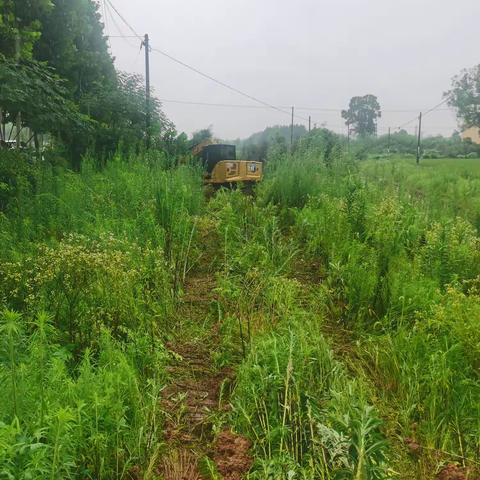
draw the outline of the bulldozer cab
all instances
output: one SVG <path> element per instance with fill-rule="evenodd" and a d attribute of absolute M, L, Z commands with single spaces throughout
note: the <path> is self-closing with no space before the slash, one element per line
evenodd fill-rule
<path fill-rule="evenodd" d="M 222 161 L 231 160 L 236 161 L 236 149 L 235 145 L 217 144 L 213 144 L 203 147 L 201 153 L 202 163 L 207 173 L 211 174 L 218 163 Z"/>
<path fill-rule="evenodd" d="M 262 179 L 262 163 L 257 161 L 239 160 L 236 159 L 236 149 L 235 145 L 221 144 L 209 144 L 200 147 L 198 152 L 204 171 L 204 180 L 206 184 L 210 184 L 216 186 L 230 186 L 242 184 L 252 184 L 256 183 Z"/>

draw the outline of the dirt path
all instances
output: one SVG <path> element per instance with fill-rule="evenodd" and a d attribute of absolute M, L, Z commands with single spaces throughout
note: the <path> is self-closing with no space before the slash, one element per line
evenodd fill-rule
<path fill-rule="evenodd" d="M 220 473 L 225 480 L 240 480 L 251 466 L 251 459 L 248 453 L 250 446 L 247 440 L 233 433 L 226 422 L 229 408 L 229 388 L 234 380 L 233 370 L 228 368 L 218 369 L 215 365 L 213 355 L 220 347 L 219 331 L 213 307 L 215 300 L 215 275 L 210 270 L 211 262 L 191 275 L 186 281 L 184 288 L 185 292 L 177 314 L 180 323 L 177 327 L 175 337 L 167 346 L 172 353 L 172 360 L 169 370 L 171 381 L 163 391 L 161 407 L 165 415 L 164 438 L 166 445 L 165 454 L 158 469 L 158 474 L 166 480 L 195 480 L 205 478 L 215 479 L 215 472 Z"/>

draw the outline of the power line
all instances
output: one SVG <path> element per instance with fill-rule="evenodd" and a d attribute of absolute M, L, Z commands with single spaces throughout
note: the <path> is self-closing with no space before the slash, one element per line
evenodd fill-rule
<path fill-rule="evenodd" d="M 276 106 L 247 93 L 220 80 L 210 75 L 203 72 L 197 68 L 190 65 L 185 62 L 174 57 L 168 53 L 158 48 L 150 47 L 151 51 L 158 53 L 176 63 L 213 82 L 237 94 L 245 97 L 268 108 L 290 116 L 290 112 L 283 109 L 291 107 L 283 106 Z M 223 107 L 242 108 L 261 108 L 252 105 L 252 106 L 229 104 L 216 104 L 204 102 L 192 102 L 176 100 L 162 100 L 166 102 L 188 104 Z M 110 0 L 104 0 L 113 10 L 133 34 L 133 38 L 143 40 L 138 33 L 116 8 Z M 319 107 L 294 107 L 298 110 L 333 112 L 341 112 L 341 109 L 335 109 Z M 424 116 L 434 111 L 447 102 L 448 97 L 442 101 L 442 102 L 426 111 Z M 406 113 L 414 111 L 412 110 L 387 110 L 382 111 L 386 113 Z M 415 117 L 399 126 L 398 129 L 401 129 L 415 121 L 419 117 Z M 308 118 L 295 114 L 294 117 L 309 122 Z M 122 35 L 121 29 L 116 25 L 120 33 L 119 37 L 127 38 L 132 38 L 131 36 Z"/>
<path fill-rule="evenodd" d="M 449 99 L 448 95 L 442 102 L 429 109 L 424 113 L 419 113 L 424 117 L 434 111 L 439 109 L 439 107 L 446 103 Z M 397 127 L 397 129 L 401 129 L 413 122 L 417 120 L 420 117 L 416 116 L 415 117 L 401 125 L 402 126 Z M 451 109 L 447 109 L 445 110 L 449 110 Z"/>
<path fill-rule="evenodd" d="M 290 115 L 291 113 L 287 111 L 282 109 L 251 95 L 244 92 L 224 82 L 213 77 L 182 61 L 177 59 L 169 54 L 157 48 L 152 47 L 152 51 L 156 52 L 192 71 L 212 81 L 217 84 L 234 92 L 251 100 L 263 105 L 267 107 L 285 114 Z M 306 118 L 298 115 L 294 116 L 303 120 L 308 121 Z"/>
<path fill-rule="evenodd" d="M 176 58 L 164 51 L 157 48 L 151 47 L 151 50 L 164 56 L 174 62 L 221 86 L 230 90 L 251 100 L 261 104 L 267 107 L 285 114 L 290 115 L 290 112 L 282 109 L 238 89 L 210 75 L 205 73 L 194 67 Z M 106 0 L 108 3 L 119 17 L 136 37 L 142 40 L 141 36 L 136 31 L 114 6 L 110 0 Z M 307 121 L 309 119 L 298 115 L 294 117 Z"/>
<path fill-rule="evenodd" d="M 270 108 L 270 107 L 255 105 L 236 104 L 224 103 L 216 103 L 197 101 L 182 100 L 172 99 L 159 99 L 163 102 L 168 103 L 172 103 L 192 105 L 206 106 L 219 107 L 242 108 L 251 108 L 255 109 Z M 309 111 L 314 110 L 328 112 L 333 112 L 337 113 L 342 111 L 341 109 L 337 109 L 317 107 L 295 107 L 296 110 L 304 110 Z M 419 110 L 391 110 L 387 109 L 382 111 L 382 113 L 399 113 L 416 112 Z M 277 107 L 282 109 L 285 108 L 289 108 L 288 106 L 282 105 Z M 435 111 L 450 111 L 450 109 L 438 109 Z"/>
<path fill-rule="evenodd" d="M 204 106 L 219 107 L 236 108 L 259 109 L 270 109 L 270 107 L 259 105 L 246 105 L 238 104 L 216 103 L 202 102 L 192 101 L 188 101 L 168 99 L 158 99 L 163 103 L 170 103 L 190 105 Z"/>
<path fill-rule="evenodd" d="M 107 0 L 105 0 L 104 0 L 104 4 L 106 15 L 107 13 L 110 17 L 112 22 L 119 35 L 112 35 L 108 36 L 109 39 L 114 38 L 120 38 L 124 40 L 126 44 L 133 48 L 138 48 L 138 46 L 131 43 L 130 43 L 129 39 L 133 38 L 137 38 L 137 36 L 129 36 L 124 34 L 121 27 L 118 24 L 115 18 L 107 4 L 107 1 L 111 6 L 111 3 Z M 112 8 L 114 8 L 113 5 Z"/>
<path fill-rule="evenodd" d="M 403 129 L 405 127 L 418 119 L 418 116 L 415 116 L 415 117 L 408 121 L 397 127 L 398 130 Z"/>
<path fill-rule="evenodd" d="M 105 0 L 119 17 L 130 30 L 138 39 L 143 40 L 142 38 L 129 23 L 120 13 L 112 3 L 110 0 Z"/>
<path fill-rule="evenodd" d="M 424 113 L 423 112 L 423 116 L 425 116 L 430 113 L 436 110 L 441 106 L 446 103 L 449 99 L 449 96 L 447 96 L 444 100 L 435 106 L 428 110 Z"/>

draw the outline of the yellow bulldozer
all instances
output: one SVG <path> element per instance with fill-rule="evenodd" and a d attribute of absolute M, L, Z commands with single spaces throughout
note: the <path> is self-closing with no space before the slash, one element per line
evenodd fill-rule
<path fill-rule="evenodd" d="M 263 175 L 262 162 L 258 161 L 240 160 L 236 160 L 236 145 L 219 144 L 206 141 L 196 146 L 192 151 L 193 155 L 200 158 L 204 171 L 204 182 L 215 187 L 220 187 L 224 186 L 229 187 L 242 184 L 248 187 L 253 185 L 261 180 Z"/>

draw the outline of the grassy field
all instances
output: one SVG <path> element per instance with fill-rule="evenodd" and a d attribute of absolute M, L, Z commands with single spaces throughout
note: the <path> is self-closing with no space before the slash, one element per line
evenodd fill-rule
<path fill-rule="evenodd" d="M 417 167 L 412 159 L 355 161 L 338 148 L 327 153 L 317 144 L 293 156 L 274 155 L 266 166 L 266 177 L 252 198 L 237 191 L 221 191 L 206 201 L 198 169 L 188 166 L 173 168 L 149 158 L 117 158 L 99 171 L 87 160 L 78 175 L 59 168 L 31 165 L 13 154 L 3 158 L 0 194 L 0 278 L 1 332 L 0 477 L 20 479 L 67 478 L 187 478 L 314 479 L 477 478 L 480 465 L 480 397 L 478 324 L 480 316 L 480 160 L 425 160 Z"/>

